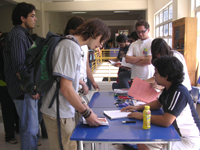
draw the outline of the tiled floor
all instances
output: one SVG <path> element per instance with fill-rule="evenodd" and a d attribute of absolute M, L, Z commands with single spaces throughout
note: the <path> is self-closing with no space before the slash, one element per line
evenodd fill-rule
<path fill-rule="evenodd" d="M 5 136 L 3 124 L 1 112 L 1 107 L 0 110 L 0 150 L 20 150 L 20 138 L 19 134 L 16 134 L 16 138 L 18 141 L 18 143 L 16 144 L 12 144 L 5 142 L 4 137 Z M 103 144 L 96 144 L 96 150 L 127 150 L 122 146 L 124 145 Z M 110 82 L 105 82 L 103 83 L 101 82 L 97 84 L 99 84 L 101 92 L 102 91 L 111 91 L 111 87 L 112 83 Z M 40 140 L 42 144 L 42 145 L 38 147 L 38 150 L 49 150 L 49 143 L 47 138 L 41 138 Z M 84 143 L 84 149 L 87 150 L 91 150 L 91 144 L 87 143 Z M 94 92 L 94 90 L 91 90 L 88 95 L 89 100 L 90 100 Z"/>

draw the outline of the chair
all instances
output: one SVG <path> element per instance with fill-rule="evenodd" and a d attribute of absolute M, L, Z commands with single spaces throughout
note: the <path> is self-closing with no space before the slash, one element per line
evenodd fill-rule
<path fill-rule="evenodd" d="M 192 86 L 191 95 L 194 102 L 194 106 L 196 110 L 196 108 L 197 104 L 199 100 L 199 92 L 200 88 Z"/>

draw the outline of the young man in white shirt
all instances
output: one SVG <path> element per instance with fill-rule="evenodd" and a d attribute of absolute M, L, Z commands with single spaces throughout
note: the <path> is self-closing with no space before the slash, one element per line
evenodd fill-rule
<path fill-rule="evenodd" d="M 140 39 L 130 45 L 129 49 L 126 55 L 126 62 L 129 63 L 133 64 L 132 68 L 131 77 L 132 81 L 135 77 L 137 77 L 143 80 L 147 79 L 153 76 L 154 70 L 154 68 L 151 63 L 152 56 L 151 55 L 151 46 L 152 38 L 150 38 L 149 33 L 150 30 L 148 22 L 145 21 L 145 20 L 141 20 L 136 23 L 136 31 Z M 126 80 L 126 79 L 125 77 L 124 80 Z M 127 79 L 127 80 L 131 80 L 129 79 Z"/>

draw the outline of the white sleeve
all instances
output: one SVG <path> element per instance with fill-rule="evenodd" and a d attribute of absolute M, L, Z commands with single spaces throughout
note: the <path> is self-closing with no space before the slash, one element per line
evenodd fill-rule
<path fill-rule="evenodd" d="M 133 56 L 134 52 L 133 54 L 134 44 L 133 42 L 129 47 L 128 51 L 127 51 L 126 55 L 131 56 Z"/>

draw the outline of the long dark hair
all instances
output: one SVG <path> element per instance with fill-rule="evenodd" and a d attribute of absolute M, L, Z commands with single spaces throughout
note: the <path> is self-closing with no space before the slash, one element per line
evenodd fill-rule
<path fill-rule="evenodd" d="M 173 52 L 170 50 L 172 50 L 170 46 L 168 45 L 164 39 L 160 38 L 157 38 L 153 40 L 151 45 L 152 61 L 156 58 L 158 57 L 156 55 L 160 54 L 160 56 L 165 56 L 165 55 L 169 56 L 173 56 Z"/>

